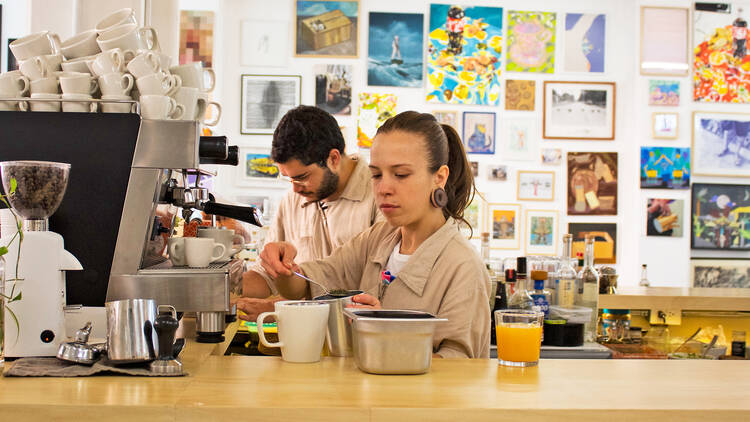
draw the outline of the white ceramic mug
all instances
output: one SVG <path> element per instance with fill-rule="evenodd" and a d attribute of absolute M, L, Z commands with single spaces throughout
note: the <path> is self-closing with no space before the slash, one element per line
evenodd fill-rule
<path fill-rule="evenodd" d="M 92 95 L 98 88 L 98 84 L 97 79 L 87 73 L 67 72 L 62 72 L 59 76 L 60 86 L 63 94 L 81 94 Z"/>
<path fill-rule="evenodd" d="M 49 77 L 38 79 L 30 82 L 30 90 L 31 94 L 60 94 L 60 88 L 59 81 L 57 76 L 49 76 Z"/>
<path fill-rule="evenodd" d="M 38 56 L 19 62 L 19 70 L 32 81 L 38 79 L 46 77 L 61 69 L 62 55 L 45 55 L 43 56 Z"/>
<path fill-rule="evenodd" d="M 203 106 L 203 110 L 202 110 L 200 119 L 204 125 L 209 126 L 213 126 L 217 125 L 221 117 L 222 111 L 221 105 L 217 102 L 209 100 L 209 95 L 206 91 L 199 94 L 199 105 L 202 100 Z M 205 117 L 207 109 L 212 106 L 214 107 L 214 112 L 210 115 L 215 116 L 212 120 L 207 120 Z"/>
<path fill-rule="evenodd" d="M 134 77 L 138 78 L 161 72 L 161 68 L 158 56 L 154 52 L 146 51 L 135 56 L 127 65 L 127 69 Z"/>
<path fill-rule="evenodd" d="M 95 26 L 95 31 L 101 33 L 118 26 L 130 23 L 133 24 L 137 24 L 134 10 L 131 8 L 125 8 L 116 11 L 99 21 Z"/>
<path fill-rule="evenodd" d="M 96 102 L 84 102 L 87 100 L 91 100 L 92 96 L 89 94 L 79 94 L 73 93 L 71 94 L 66 93 L 62 94 L 62 100 L 75 100 L 74 102 L 68 101 L 62 101 L 62 111 L 65 112 L 93 113 L 97 111 L 97 106 Z"/>
<path fill-rule="evenodd" d="M 61 43 L 57 34 L 46 31 L 28 35 L 18 39 L 10 43 L 9 47 L 18 62 L 37 56 L 56 54 L 59 50 Z"/>
<path fill-rule="evenodd" d="M 183 107 L 177 103 L 173 98 L 162 95 L 140 95 L 141 114 L 144 119 L 154 119 L 158 120 L 173 119 L 180 119 L 184 111 Z"/>
<path fill-rule="evenodd" d="M 140 49 L 153 50 L 159 50 L 159 45 L 156 30 L 151 27 L 139 27 L 135 24 L 130 23 L 118 26 L 101 33 L 96 40 L 102 51 L 118 48 L 125 50 L 136 51 Z"/>
<path fill-rule="evenodd" d="M 172 266 L 186 266 L 187 264 L 185 256 L 185 248 L 184 237 L 170 237 L 168 240 L 168 247 L 169 257 L 172 262 Z"/>
<path fill-rule="evenodd" d="M 30 101 L 29 100 L 31 111 L 50 112 L 59 112 L 61 107 L 59 101 L 34 101 L 35 99 L 50 100 L 56 99 L 60 100 L 61 96 L 60 94 L 38 93 L 32 93 Z"/>
<path fill-rule="evenodd" d="M 132 75 L 125 73 L 110 73 L 99 76 L 98 80 L 99 82 L 99 87 L 103 96 L 124 95 L 128 95 L 132 89 L 134 84 L 134 79 Z"/>
<path fill-rule="evenodd" d="M 4 101 L 0 100 L 0 111 L 27 111 L 28 105 L 26 101 Z"/>
<path fill-rule="evenodd" d="M 211 92 L 215 87 L 215 74 L 212 68 L 203 68 L 201 62 L 190 63 L 171 67 L 169 69 L 172 74 L 178 75 L 182 78 L 183 86 L 192 87 L 197 88 L 204 92 Z M 207 85 L 205 81 L 205 75 L 208 75 L 209 81 Z"/>
<path fill-rule="evenodd" d="M 134 103 L 112 102 L 109 101 L 132 101 L 132 98 L 128 95 L 102 95 L 101 99 L 104 100 L 100 103 L 101 111 L 104 113 L 131 113 L 135 105 Z"/>
<path fill-rule="evenodd" d="M 288 362 L 305 363 L 318 362 L 320 360 L 328 322 L 329 304 L 309 301 L 279 301 L 274 304 L 275 311 L 261 313 L 256 320 L 260 342 L 267 347 L 280 347 L 283 360 Z M 277 329 L 279 342 L 275 343 L 268 342 L 263 332 L 263 322 L 269 316 L 274 316 L 277 322 Z"/>
<path fill-rule="evenodd" d="M 225 246 L 225 253 L 218 261 L 222 262 L 229 261 L 233 255 L 241 250 L 244 243 L 244 239 L 241 235 L 235 234 L 235 231 L 231 229 L 207 227 L 198 227 L 197 238 L 211 238 L 217 243 L 219 243 Z M 239 244 L 235 244 L 235 240 L 239 242 Z"/>
<path fill-rule="evenodd" d="M 133 56 L 133 52 L 129 50 L 124 50 L 117 48 L 107 50 L 95 56 L 94 60 L 91 62 L 90 67 L 92 74 L 99 76 L 110 73 L 120 73 L 124 72 L 128 59 Z"/>
<path fill-rule="evenodd" d="M 214 242 L 214 240 L 210 238 L 197 238 L 189 237 L 184 239 L 184 253 L 186 262 L 189 267 L 198 268 L 206 267 L 211 263 L 221 258 L 226 251 L 224 245 Z"/>
<path fill-rule="evenodd" d="M 67 72 L 92 73 L 90 66 L 93 62 L 97 55 L 93 55 L 89 56 L 80 57 L 75 59 L 64 61 L 61 64 L 62 70 Z"/>
<path fill-rule="evenodd" d="M 66 40 L 61 43 L 61 53 L 68 60 L 86 56 L 95 55 L 101 51 L 99 46 L 96 41 L 98 36 L 97 30 L 89 30 L 80 33 Z"/>
<path fill-rule="evenodd" d="M 180 77 L 176 75 L 170 75 L 160 72 L 144 76 L 136 79 L 136 84 L 141 95 L 171 95 L 178 91 L 182 87 L 182 82 Z"/>
<path fill-rule="evenodd" d="M 30 80 L 19 71 L 13 71 L 0 74 L 0 97 L 13 98 L 21 97 L 28 94 L 30 87 Z"/>

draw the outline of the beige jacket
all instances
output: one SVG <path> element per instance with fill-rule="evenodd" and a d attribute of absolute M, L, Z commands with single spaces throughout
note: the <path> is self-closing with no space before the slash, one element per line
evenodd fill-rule
<path fill-rule="evenodd" d="M 385 222 L 377 224 L 354 238 L 327 258 L 301 264 L 301 269 L 312 279 L 326 284 L 329 289 L 359 289 L 380 299 L 384 309 L 405 309 L 425 311 L 450 321 L 438 325 L 434 336 L 433 351 L 445 358 L 459 357 L 480 358 L 489 358 L 490 326 L 489 292 L 490 288 L 489 277 L 480 258 L 468 240 L 461 236 L 456 221 L 450 217 L 443 226 L 420 245 L 394 280 L 380 297 L 381 275 L 392 251 L 401 238 L 401 231 Z"/>

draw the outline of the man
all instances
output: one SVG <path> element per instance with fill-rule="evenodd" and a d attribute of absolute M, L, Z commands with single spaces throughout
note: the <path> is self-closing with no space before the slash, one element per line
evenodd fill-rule
<path fill-rule="evenodd" d="M 301 106 L 289 111 L 280 121 L 273 135 L 272 148 L 272 158 L 278 165 L 284 178 L 292 182 L 293 188 L 280 202 L 275 219 L 264 242 L 290 242 L 297 248 L 300 262 L 324 258 L 353 237 L 383 218 L 376 206 L 371 187 L 371 173 L 366 162 L 358 157 L 345 155 L 345 142 L 337 121 L 330 114 L 316 107 Z M 274 302 L 285 299 L 280 297 L 268 298 L 279 293 L 260 264 L 256 265 L 243 275 L 243 298 L 237 299 L 237 308 L 247 314 L 246 319 L 254 321 L 259 313 L 273 310 Z"/>

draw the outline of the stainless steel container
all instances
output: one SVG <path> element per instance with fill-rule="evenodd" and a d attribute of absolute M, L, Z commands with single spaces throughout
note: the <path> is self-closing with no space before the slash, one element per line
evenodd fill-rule
<path fill-rule="evenodd" d="M 152 361 L 156 357 L 157 335 L 152 325 L 157 316 L 158 309 L 156 301 L 152 299 L 126 299 L 105 303 L 107 319 L 107 351 L 109 360 L 117 364 Z"/>
<path fill-rule="evenodd" d="M 347 305 L 351 305 L 353 296 L 364 292 L 360 290 L 355 291 L 349 291 L 349 296 L 341 297 L 333 297 L 330 295 L 317 296 L 314 300 L 321 303 L 325 303 L 329 304 L 328 324 L 326 334 L 326 344 L 331 355 L 341 357 L 353 356 L 351 325 L 348 321 L 343 312 Z"/>
<path fill-rule="evenodd" d="M 438 323 L 447 321 L 425 312 L 405 310 L 383 310 L 345 309 L 344 314 L 352 321 L 353 351 L 356 364 L 362 371 L 375 374 L 420 374 L 428 372 L 431 365 L 433 350 L 433 334 Z"/>

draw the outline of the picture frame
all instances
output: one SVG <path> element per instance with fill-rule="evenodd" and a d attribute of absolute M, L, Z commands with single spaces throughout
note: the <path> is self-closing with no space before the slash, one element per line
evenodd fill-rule
<path fill-rule="evenodd" d="M 208 10 L 184 10 L 180 10 L 179 27 L 179 46 L 178 63 L 182 64 L 196 62 L 201 62 L 205 68 L 215 68 L 213 61 L 215 12 Z"/>
<path fill-rule="evenodd" d="M 618 203 L 618 154 L 614 152 L 567 152 L 567 215 L 617 215 Z"/>
<path fill-rule="evenodd" d="M 368 33 L 367 86 L 389 86 L 419 88 L 423 87 L 423 74 L 424 54 L 423 39 L 424 15 L 420 13 L 406 13 L 374 12 L 370 11 L 368 21 Z"/>
<path fill-rule="evenodd" d="M 524 253 L 527 255 L 557 255 L 557 240 L 559 237 L 559 213 L 555 210 L 525 210 L 525 232 Z"/>
<path fill-rule="evenodd" d="M 502 182 L 507 181 L 508 173 L 508 165 L 490 165 L 487 170 L 487 180 L 497 182 Z"/>
<path fill-rule="evenodd" d="M 563 53 L 563 68 L 564 72 L 587 73 L 604 73 L 606 62 L 606 14 L 600 13 L 566 13 L 564 22 Z"/>
<path fill-rule="evenodd" d="M 487 209 L 488 205 L 485 199 L 486 195 L 482 193 L 476 192 L 471 202 L 464 211 L 464 218 L 468 221 L 471 226 L 471 239 L 480 239 L 481 233 L 487 231 Z M 465 223 L 460 225 L 465 228 Z"/>
<path fill-rule="evenodd" d="M 496 142 L 496 112 L 475 112 L 465 111 L 463 114 L 463 134 L 462 138 L 464 145 L 467 154 L 494 154 Z"/>
<path fill-rule="evenodd" d="M 279 28 L 286 28 L 290 25 L 288 21 L 276 20 L 243 20 L 241 23 L 241 43 L 240 62 L 242 66 L 275 67 L 286 67 L 289 60 L 289 31 L 284 30 L 280 32 Z"/>
<path fill-rule="evenodd" d="M 438 123 L 442 124 L 446 124 L 454 128 L 457 132 L 459 131 L 458 118 L 459 112 L 455 110 L 433 110 L 432 113 L 435 117 Z"/>
<path fill-rule="evenodd" d="M 244 74 L 241 77 L 241 106 L 240 133 L 251 135 L 268 135 L 273 133 L 280 120 L 286 112 L 300 105 L 301 101 L 301 75 L 266 75 Z"/>
<path fill-rule="evenodd" d="M 506 80 L 505 99 L 505 110 L 512 111 L 535 111 L 536 95 L 536 80 L 508 79 Z"/>
<path fill-rule="evenodd" d="M 675 112 L 654 112 L 652 115 L 652 138 L 657 139 L 677 139 L 679 136 L 679 114 Z"/>
<path fill-rule="evenodd" d="M 748 141 L 750 137 L 750 115 L 743 113 L 722 113 L 694 111 L 693 115 L 691 144 L 692 148 L 692 166 L 694 174 L 700 176 L 730 177 L 745 178 L 750 177 L 750 145 Z"/>
<path fill-rule="evenodd" d="M 594 264 L 615 264 L 617 259 L 617 223 L 588 223 L 568 222 L 568 231 L 573 237 L 572 252 L 572 256 L 585 252 L 585 235 L 590 234 L 595 235 L 594 254 Z"/>
<path fill-rule="evenodd" d="M 359 1 L 321 0 L 295 0 L 295 57 L 316 58 L 359 58 L 358 48 L 359 18 Z"/>
<path fill-rule="evenodd" d="M 236 184 L 239 186 L 257 186 L 266 188 L 271 187 L 283 188 L 286 184 L 280 176 L 280 171 L 271 158 L 271 154 L 270 149 L 264 148 L 257 148 L 241 147 L 239 153 L 239 164 L 236 171 Z"/>
<path fill-rule="evenodd" d="M 321 64 L 312 66 L 315 73 L 315 106 L 324 110 L 333 115 L 348 116 L 352 114 L 352 104 L 353 66 L 342 64 Z"/>
<path fill-rule="evenodd" d="M 507 13 L 508 28 L 506 36 L 507 42 L 506 71 L 513 72 L 544 73 L 554 73 L 555 67 L 555 50 L 557 46 L 556 32 L 557 13 L 553 12 L 517 10 L 509 9 Z"/>
<path fill-rule="evenodd" d="M 691 287 L 696 288 L 750 288 L 750 262 L 746 259 L 690 259 L 690 275 Z"/>
<path fill-rule="evenodd" d="M 689 8 L 650 6 L 642 6 L 640 13 L 640 54 L 639 69 L 641 75 L 684 76 L 688 74 L 690 67 L 690 37 L 689 33 L 690 23 L 690 12 Z"/>
<path fill-rule="evenodd" d="M 615 134 L 616 83 L 611 82 L 553 81 L 544 81 L 543 138 L 548 139 L 605 140 L 614 140 Z"/>
<path fill-rule="evenodd" d="M 501 124 L 501 131 L 503 135 L 500 142 L 500 146 L 503 160 L 524 161 L 535 161 L 539 158 L 540 141 L 537 135 L 536 131 L 538 120 L 533 118 L 504 118 Z"/>
<path fill-rule="evenodd" d="M 684 209 L 684 200 L 680 199 L 652 198 L 646 199 L 646 209 L 645 218 L 646 236 L 665 237 L 683 237 L 686 223 Z"/>
<path fill-rule="evenodd" d="M 558 148 L 545 148 L 541 150 L 541 161 L 543 165 L 555 166 L 559 166 L 562 161 L 562 149 Z"/>
<path fill-rule="evenodd" d="M 652 79 L 648 81 L 648 106 L 664 106 L 675 107 L 679 106 L 680 102 L 681 93 L 679 80 L 662 80 Z"/>
<path fill-rule="evenodd" d="M 520 247 L 521 225 L 521 206 L 516 204 L 500 203 L 489 203 L 487 215 L 487 230 L 490 234 L 490 248 L 498 250 L 518 250 Z"/>
<path fill-rule="evenodd" d="M 689 189 L 691 177 L 690 158 L 690 148 L 682 147 L 659 147 L 641 146 L 640 173 L 640 189 Z"/>
<path fill-rule="evenodd" d="M 750 194 L 750 185 L 724 184 L 694 183 L 691 189 L 691 249 L 717 250 L 728 251 L 750 251 L 750 236 L 744 236 L 747 231 L 746 227 L 750 226 Z"/>
<path fill-rule="evenodd" d="M 555 181 L 555 171 L 535 171 L 519 170 L 517 180 L 517 200 L 522 201 L 554 201 Z"/>

